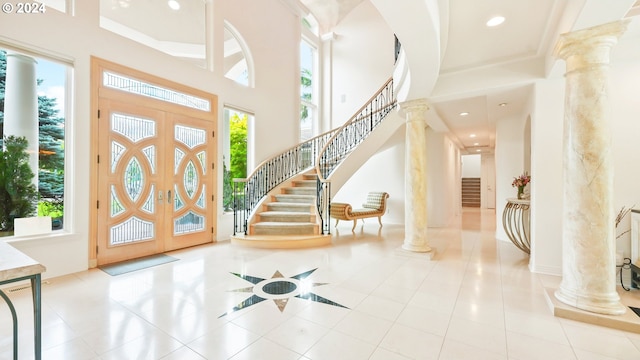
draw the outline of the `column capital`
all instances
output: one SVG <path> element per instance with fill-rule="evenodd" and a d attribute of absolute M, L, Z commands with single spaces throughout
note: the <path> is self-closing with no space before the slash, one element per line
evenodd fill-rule
<path fill-rule="evenodd" d="M 593 65 L 609 64 L 609 51 L 611 47 L 617 43 L 618 39 L 627 29 L 630 19 L 626 19 L 597 26 L 572 32 L 561 34 L 554 50 L 554 55 L 558 58 L 564 59 L 567 63 L 567 71 L 575 70 Z"/>
<path fill-rule="evenodd" d="M 405 101 L 398 104 L 401 110 L 405 112 L 410 112 L 425 111 L 429 110 L 429 105 L 427 99 L 421 98 L 423 99 L 417 99 Z"/>
<path fill-rule="evenodd" d="M 415 99 L 413 100 L 406 101 L 398 104 L 400 110 L 405 117 L 407 122 L 411 121 L 422 120 L 426 120 L 426 113 L 429 109 L 429 105 L 427 99 Z"/>

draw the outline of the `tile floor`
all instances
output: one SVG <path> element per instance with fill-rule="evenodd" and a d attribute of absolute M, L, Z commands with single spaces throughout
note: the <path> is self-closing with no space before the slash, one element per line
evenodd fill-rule
<path fill-rule="evenodd" d="M 494 240 L 495 212 L 466 209 L 453 227 L 429 230 L 431 245 L 437 250 L 433 260 L 405 254 L 399 249 L 403 239 L 403 226 L 386 225 L 380 230 L 375 221 L 369 221 L 353 235 L 347 222 L 335 232 L 333 246 L 303 250 L 267 250 L 240 248 L 225 242 L 170 253 L 181 260 L 145 270 L 114 277 L 96 269 L 49 280 L 43 288 L 43 359 L 181 359 L 269 359 L 384 360 L 407 359 L 507 359 L 511 360 L 550 359 L 604 360 L 609 359 L 640 359 L 640 335 L 554 317 L 545 296 L 545 287 L 559 283 L 559 278 L 531 274 L 527 268 L 528 257 L 512 245 Z M 33 359 L 30 291 L 11 292 L 20 316 L 20 359 Z M 0 359 L 11 359 L 10 311 L 0 304 Z M 285 287 L 262 286 L 276 281 Z M 244 301 L 256 296 L 266 301 Z M 294 277 L 317 268 L 307 276 Z M 316 296 L 296 297 L 310 292 Z"/>

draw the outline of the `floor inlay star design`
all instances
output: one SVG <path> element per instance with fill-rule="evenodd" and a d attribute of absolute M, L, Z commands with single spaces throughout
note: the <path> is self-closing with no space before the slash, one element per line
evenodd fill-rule
<path fill-rule="evenodd" d="M 294 297 L 348 309 L 347 307 L 327 299 L 311 292 L 311 288 L 328 284 L 326 283 L 313 283 L 306 279 L 318 268 L 316 268 L 291 277 L 286 278 L 277 270 L 270 279 L 265 279 L 257 277 L 235 273 L 230 273 L 255 285 L 254 286 L 232 290 L 229 291 L 252 293 L 253 295 L 240 303 L 232 309 L 219 317 L 219 318 L 269 299 L 273 300 L 280 311 L 283 312 L 290 298 Z"/>

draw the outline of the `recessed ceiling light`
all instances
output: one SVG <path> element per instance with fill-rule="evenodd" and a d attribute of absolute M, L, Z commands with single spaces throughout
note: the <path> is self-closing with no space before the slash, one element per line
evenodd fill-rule
<path fill-rule="evenodd" d="M 471 139 L 472 138 L 475 138 L 476 136 L 476 134 L 470 134 Z"/>
<path fill-rule="evenodd" d="M 503 107 L 507 106 L 507 103 L 505 102 L 501 103 L 497 106 Z"/>
<path fill-rule="evenodd" d="M 468 116 L 469 114 L 469 112 L 462 112 L 458 115 L 463 116 Z"/>
<path fill-rule="evenodd" d="M 481 149 L 476 149 L 476 152 L 481 152 Z"/>
<path fill-rule="evenodd" d="M 173 10 L 179 10 L 180 8 L 180 3 L 176 0 L 169 0 L 168 2 L 168 6 Z"/>
<path fill-rule="evenodd" d="M 478 146 L 479 144 L 477 141 L 475 144 L 474 142 L 474 146 Z"/>
<path fill-rule="evenodd" d="M 505 20 L 506 19 L 502 16 L 494 16 L 486 22 L 486 26 L 490 27 L 494 27 L 499 25 L 503 23 Z"/>

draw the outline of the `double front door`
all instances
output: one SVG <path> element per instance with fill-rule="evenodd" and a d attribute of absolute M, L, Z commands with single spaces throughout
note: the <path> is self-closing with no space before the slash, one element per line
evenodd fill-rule
<path fill-rule="evenodd" d="M 137 103 L 99 98 L 98 174 L 97 259 L 98 265 L 130 259 L 213 241 L 214 201 L 214 174 L 211 157 L 215 150 L 213 138 L 213 122 L 144 106 Z"/>

